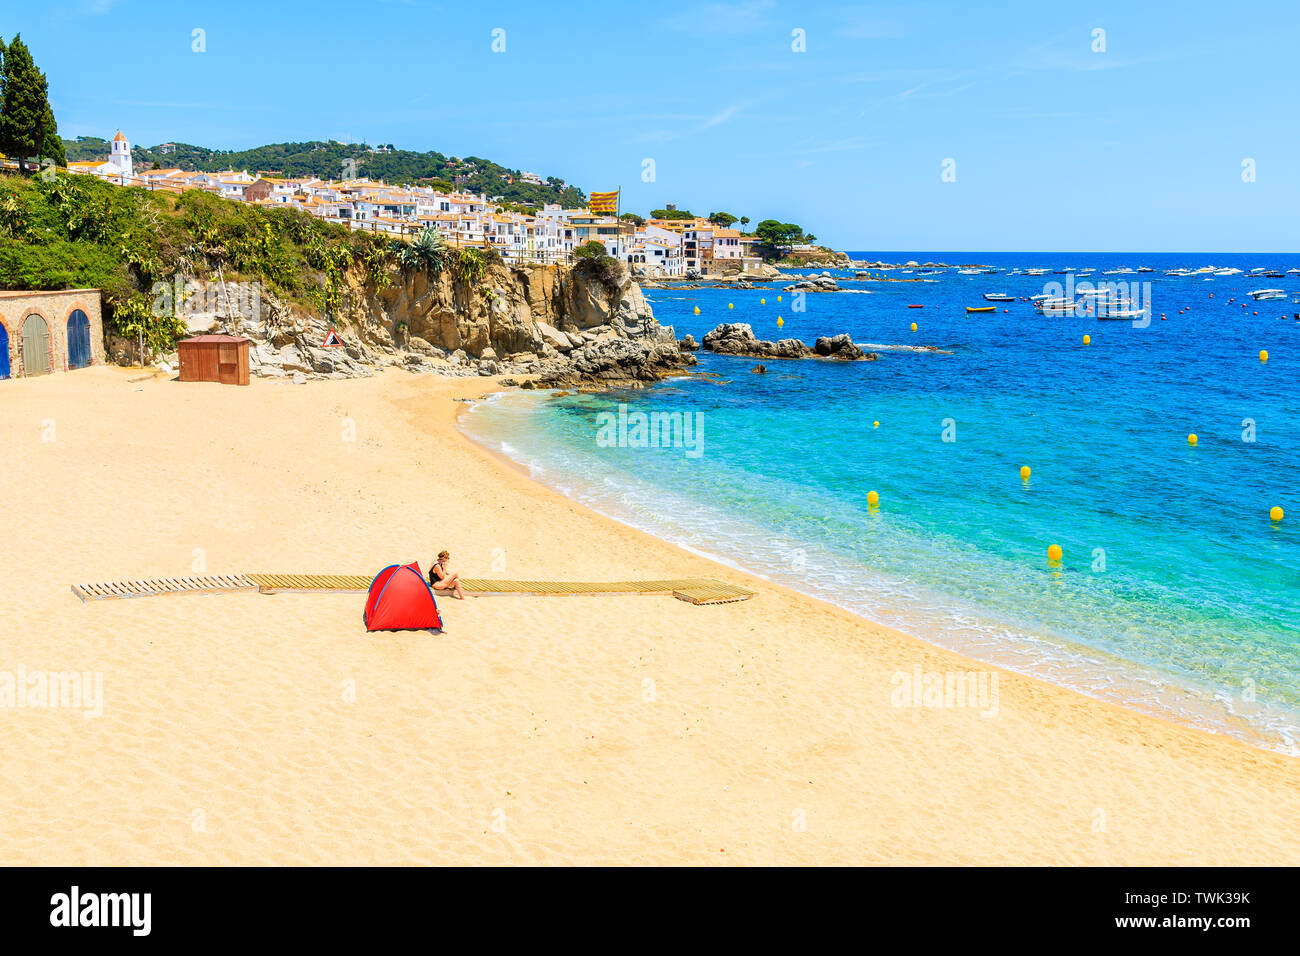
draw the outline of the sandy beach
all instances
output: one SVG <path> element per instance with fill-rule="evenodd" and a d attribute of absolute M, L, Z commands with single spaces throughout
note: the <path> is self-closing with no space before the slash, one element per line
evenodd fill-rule
<path fill-rule="evenodd" d="M 6 612 L 0 671 L 102 673 L 102 715 L 54 707 L 2 707 L 0 745 L 8 783 L 0 800 L 0 863 L 51 865 L 164 864 L 1300 864 L 1300 761 L 1104 703 L 960 657 L 669 545 L 559 497 L 467 440 L 455 427 L 456 399 L 483 395 L 492 381 L 389 373 L 376 378 L 292 386 L 255 379 L 250 388 L 181 383 L 135 370 L 98 368 L 0 383 L 7 544 L 0 559 L 0 604 Z M 465 577 L 604 579 L 711 576 L 756 590 L 751 601 L 700 608 L 665 597 L 440 599 L 446 633 L 365 633 L 360 594 L 226 594 L 80 603 L 72 583 L 223 572 L 372 573 L 393 562 L 429 564 L 443 547 Z M 996 709 L 898 706 L 896 674 L 984 672 L 997 675 Z"/>

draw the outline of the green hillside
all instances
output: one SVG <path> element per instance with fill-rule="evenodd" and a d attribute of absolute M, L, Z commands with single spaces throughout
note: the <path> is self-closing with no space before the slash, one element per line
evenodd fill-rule
<path fill-rule="evenodd" d="M 163 144 L 152 147 L 132 146 L 132 154 L 137 169 L 170 168 L 211 172 L 233 169 L 290 177 L 311 176 L 335 180 L 351 174 L 403 185 L 437 180 L 492 197 L 501 196 L 506 202 L 534 205 L 556 201 L 570 208 L 585 206 L 585 191 L 572 186 L 561 187 L 562 180 L 552 176 L 540 185 L 519 182 L 520 171 L 477 157 L 449 157 L 436 151 L 420 152 L 396 149 L 374 153 L 369 146 L 315 141 L 311 142 L 271 144 L 241 151 L 216 150 L 187 144 Z M 85 136 L 63 141 L 68 161 L 106 160 L 110 150 L 109 140 Z M 515 178 L 513 184 L 501 179 L 504 174 Z"/>
<path fill-rule="evenodd" d="M 185 330 L 182 321 L 155 310 L 156 283 L 174 287 L 177 277 L 256 282 L 285 302 L 319 314 L 337 310 L 349 270 L 382 289 L 399 270 L 451 268 L 458 279 L 472 280 L 497 258 L 494 251 L 446 248 L 434 238 L 413 245 L 369 232 L 355 232 L 292 208 L 275 209 L 228 201 L 199 189 L 179 194 L 113 186 L 92 177 L 58 174 L 49 178 L 0 173 L 0 290 L 99 288 L 103 293 L 106 331 L 133 338 L 139 333 L 155 351 L 167 351 Z"/>

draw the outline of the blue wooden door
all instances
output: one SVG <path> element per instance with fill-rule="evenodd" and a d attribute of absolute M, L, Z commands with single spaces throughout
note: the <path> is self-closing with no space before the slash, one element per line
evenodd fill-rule
<path fill-rule="evenodd" d="M 0 323 L 0 380 L 9 378 L 10 374 L 10 367 L 8 334 L 7 330 L 3 323 Z"/>
<path fill-rule="evenodd" d="M 74 310 L 68 320 L 67 336 L 68 342 L 69 365 L 70 369 L 77 369 L 89 366 L 91 362 L 90 333 L 88 318 L 82 310 Z"/>

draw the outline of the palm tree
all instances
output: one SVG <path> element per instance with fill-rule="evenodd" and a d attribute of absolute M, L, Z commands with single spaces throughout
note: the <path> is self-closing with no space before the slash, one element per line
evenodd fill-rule
<path fill-rule="evenodd" d="M 436 275 L 442 268 L 446 255 L 446 240 L 439 231 L 432 227 L 425 227 L 413 241 L 409 242 L 396 241 L 396 258 L 401 268 L 407 272 L 422 268 Z"/>

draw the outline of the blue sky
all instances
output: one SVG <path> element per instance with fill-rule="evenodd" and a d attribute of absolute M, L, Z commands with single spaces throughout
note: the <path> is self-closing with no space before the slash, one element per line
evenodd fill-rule
<path fill-rule="evenodd" d="M 830 3 L 747 0 L 731 3 L 446 3 L 388 0 L 245 3 L 62 0 L 22 5 L 7 0 L 0 25 L 7 38 L 19 29 L 46 73 L 62 134 L 111 136 L 120 126 L 136 144 L 178 141 L 231 149 L 281 141 L 333 138 L 488 157 L 505 165 L 561 177 L 588 190 L 624 187 L 624 208 L 643 212 L 671 201 L 686 209 L 794 221 L 841 249 L 1296 251 L 1300 224 L 1300 125 L 1296 123 L 1300 3 L 1265 0 L 1247 5 L 1167 3 Z M 206 53 L 191 52 L 193 29 L 206 31 Z M 505 52 L 492 52 L 493 29 L 505 30 Z M 1255 163 L 1255 182 L 1242 182 L 1242 162 Z M 654 159 L 655 182 L 642 181 L 645 159 Z M 793 52 L 795 29 L 804 31 L 806 52 Z M 943 182 L 944 161 L 952 159 L 955 181 Z M 1105 52 L 1094 52 L 1097 29 L 1104 30 Z"/>

